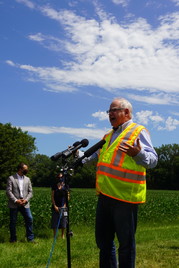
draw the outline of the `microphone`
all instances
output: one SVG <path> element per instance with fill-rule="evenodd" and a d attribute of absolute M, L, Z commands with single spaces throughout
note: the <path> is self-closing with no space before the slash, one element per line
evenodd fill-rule
<path fill-rule="evenodd" d="M 84 155 L 76 160 L 73 165 L 73 167 L 75 167 L 81 164 L 83 162 L 81 162 L 85 157 L 89 157 L 90 156 L 94 153 L 99 149 L 103 147 L 102 146 L 107 142 L 103 139 L 101 140 L 97 143 L 91 147 L 85 152 L 84 151 Z"/>
<path fill-rule="evenodd" d="M 90 156 L 99 149 L 103 147 L 102 146 L 107 142 L 103 139 L 88 149 L 84 154 L 85 157 L 89 157 Z"/>
<path fill-rule="evenodd" d="M 59 152 L 54 155 L 50 157 L 52 161 L 56 161 L 57 160 L 61 157 L 67 158 L 72 155 L 72 153 L 81 148 L 82 147 L 86 147 L 89 143 L 90 142 L 86 139 L 83 139 L 83 140 L 75 142 L 74 144 L 67 149 L 61 152 Z"/>

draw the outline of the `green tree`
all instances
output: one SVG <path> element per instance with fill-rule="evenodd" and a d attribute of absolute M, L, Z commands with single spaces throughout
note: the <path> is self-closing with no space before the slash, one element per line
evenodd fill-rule
<path fill-rule="evenodd" d="M 96 175 L 96 168 L 97 160 L 93 160 L 92 162 L 88 163 L 87 163 L 81 167 L 77 168 L 75 171 L 74 175 L 71 180 L 70 183 L 71 187 L 80 188 L 93 188 L 95 187 Z"/>
<path fill-rule="evenodd" d="M 34 154 L 36 149 L 37 149 L 35 145 L 35 139 L 26 132 L 24 132 L 19 128 L 13 127 L 10 123 L 4 124 L 0 123 L 0 187 L 3 188 L 5 187 L 7 177 L 13 173 L 16 172 L 16 168 L 19 162 L 24 162 L 28 164 L 29 164 Z"/>
<path fill-rule="evenodd" d="M 36 154 L 32 160 L 31 164 L 32 174 L 32 180 L 33 186 L 42 187 L 47 187 L 51 186 L 58 172 L 58 169 L 56 163 L 51 161 L 51 160 L 48 156 L 39 154 Z"/>
<path fill-rule="evenodd" d="M 148 170 L 148 184 L 149 188 L 154 189 L 179 189 L 178 172 L 179 174 L 179 144 L 170 144 L 166 145 L 162 145 L 160 148 L 155 148 L 158 155 L 158 164 L 156 168 L 154 169 Z"/>

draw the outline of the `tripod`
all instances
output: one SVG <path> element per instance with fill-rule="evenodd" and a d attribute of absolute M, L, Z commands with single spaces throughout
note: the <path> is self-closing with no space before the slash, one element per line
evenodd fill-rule
<path fill-rule="evenodd" d="M 46 268 L 48 268 L 49 267 L 52 256 L 54 249 L 57 237 L 58 231 L 59 226 L 61 221 L 64 216 L 67 218 L 66 232 L 67 244 L 67 258 L 68 268 L 71 268 L 71 259 L 70 242 L 70 238 L 73 234 L 71 230 L 70 232 L 69 217 L 69 204 L 68 200 L 69 194 L 69 176 L 68 172 L 69 168 L 67 167 L 67 163 L 64 163 L 66 164 L 62 167 L 61 171 L 63 171 L 63 175 L 65 187 L 64 186 L 65 194 L 65 201 L 66 205 L 65 209 L 63 208 L 60 209 L 59 213 L 59 217 L 58 222 L 54 239 L 54 242 L 53 242 Z M 72 170 L 71 168 L 70 170 Z"/>
<path fill-rule="evenodd" d="M 66 231 L 67 247 L 67 260 L 68 266 L 66 267 L 71 268 L 71 253 L 70 242 L 70 238 L 73 234 L 72 231 L 70 231 L 69 208 L 69 176 L 68 172 L 69 168 L 67 166 L 67 162 L 63 168 L 62 167 L 63 171 L 65 186 L 65 194 L 66 200 L 67 216 L 67 224 Z"/>

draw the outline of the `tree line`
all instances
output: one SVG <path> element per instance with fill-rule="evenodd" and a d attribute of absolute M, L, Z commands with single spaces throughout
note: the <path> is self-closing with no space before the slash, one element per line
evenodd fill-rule
<path fill-rule="evenodd" d="M 38 149 L 35 144 L 35 138 L 28 134 L 28 132 L 23 132 L 21 128 L 13 127 L 10 123 L 4 124 L 0 123 L 0 188 L 5 189 L 7 179 L 9 175 L 16 173 L 19 162 L 25 162 L 29 167 L 29 171 L 28 175 L 31 179 L 34 187 L 49 187 L 53 184 L 58 173 L 63 172 L 66 176 L 70 187 L 83 188 L 91 188 L 95 187 L 95 183 L 96 161 L 91 162 L 77 168 L 73 172 L 70 168 L 74 162 L 74 158 L 72 156 L 65 160 L 60 158 L 58 161 L 52 161 L 48 156 L 36 153 Z M 158 165 L 153 169 L 147 170 L 147 185 L 148 189 L 162 189 L 179 190 L 179 182 L 178 178 L 179 170 L 179 144 L 167 144 L 155 149 L 158 155 Z"/>

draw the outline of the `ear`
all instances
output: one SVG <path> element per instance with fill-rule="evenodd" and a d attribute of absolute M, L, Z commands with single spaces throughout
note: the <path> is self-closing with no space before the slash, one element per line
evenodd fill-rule
<path fill-rule="evenodd" d="M 130 109 L 126 108 L 124 110 L 126 116 L 129 116 L 130 112 L 129 114 L 129 110 Z"/>

